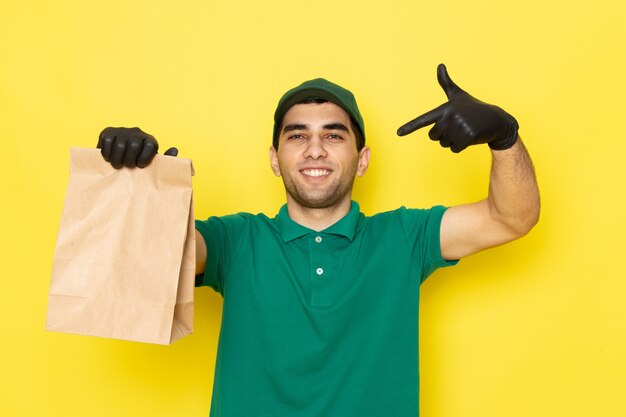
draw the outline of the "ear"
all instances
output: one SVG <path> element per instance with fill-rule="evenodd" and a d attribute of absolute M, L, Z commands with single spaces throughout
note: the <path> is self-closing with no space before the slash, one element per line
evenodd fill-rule
<path fill-rule="evenodd" d="M 363 176 L 367 170 L 368 166 L 369 166 L 370 156 L 370 148 L 366 146 L 364 146 L 359 153 L 359 159 L 356 174 L 358 176 Z"/>
<path fill-rule="evenodd" d="M 269 149 L 270 164 L 272 170 L 277 177 L 281 177 L 281 174 L 278 161 L 277 150 L 273 147 L 275 146 L 271 146 Z"/>

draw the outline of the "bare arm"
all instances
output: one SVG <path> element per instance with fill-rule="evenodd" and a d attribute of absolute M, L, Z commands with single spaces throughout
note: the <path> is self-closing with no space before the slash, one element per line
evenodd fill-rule
<path fill-rule="evenodd" d="M 444 215 L 441 226 L 441 252 L 444 259 L 459 259 L 485 249 L 508 242 L 526 235 L 538 221 L 540 209 L 539 193 L 531 158 L 522 142 L 519 138 L 511 148 L 500 151 L 492 151 L 492 163 L 488 196 L 484 200 L 474 203 L 451 207 Z"/>
<path fill-rule="evenodd" d="M 434 123 L 428 136 L 458 154 L 470 145 L 488 144 L 492 151 L 492 163 L 488 196 L 480 202 L 452 207 L 445 212 L 441 225 L 440 242 L 442 258 L 450 260 L 458 259 L 488 248 L 525 236 L 538 221 L 540 208 L 539 194 L 532 162 L 527 151 L 518 135 L 518 123 L 513 117 L 502 109 L 476 99 L 452 81 L 445 66 L 441 63 L 437 69 L 438 82 L 448 97 L 447 102 L 405 124 L 398 129 L 398 135 L 402 136 Z"/>

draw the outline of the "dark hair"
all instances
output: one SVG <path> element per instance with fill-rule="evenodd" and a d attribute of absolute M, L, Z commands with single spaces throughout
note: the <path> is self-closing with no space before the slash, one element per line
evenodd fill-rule
<path fill-rule="evenodd" d="M 365 144 L 365 140 L 358 124 L 350 116 L 351 127 L 355 135 L 357 151 L 361 151 Z M 298 102 L 293 105 L 300 104 L 313 104 L 311 103 L 320 104 L 327 103 L 332 101 L 326 99 L 320 98 L 309 98 Z M 277 134 L 273 142 L 273 147 L 278 151 L 279 139 L 280 134 Z M 282 129 L 282 119 L 280 124 L 279 133 Z"/>

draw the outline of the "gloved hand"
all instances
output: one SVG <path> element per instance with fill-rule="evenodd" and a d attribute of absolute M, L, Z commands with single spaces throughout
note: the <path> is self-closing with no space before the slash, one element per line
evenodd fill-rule
<path fill-rule="evenodd" d="M 438 82 L 445 92 L 448 98 L 447 102 L 407 123 L 398 129 L 397 134 L 403 136 L 423 127 L 436 123 L 429 132 L 429 137 L 433 140 L 439 141 L 442 147 L 449 147 L 453 152 L 457 153 L 472 145 L 488 143 L 491 149 L 498 150 L 507 149 L 514 145 L 518 137 L 518 123 L 514 118 L 499 107 L 485 103 L 473 97 L 456 85 L 449 77 L 445 65 L 440 64 L 437 69 Z"/>
<path fill-rule="evenodd" d="M 158 143 L 153 136 L 144 132 L 138 128 L 119 128 L 107 127 L 100 134 L 97 147 L 101 149 L 101 153 L 106 161 L 111 163 L 114 168 L 118 169 L 123 166 L 130 167 L 138 167 L 143 168 L 150 164 L 158 150 Z M 168 148 L 164 155 L 177 156 L 178 152 L 177 148 Z"/>

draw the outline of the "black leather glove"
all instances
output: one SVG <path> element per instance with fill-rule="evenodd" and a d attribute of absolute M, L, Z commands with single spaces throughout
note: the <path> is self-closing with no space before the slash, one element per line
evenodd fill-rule
<path fill-rule="evenodd" d="M 398 136 L 403 136 L 423 127 L 436 123 L 429 132 L 429 137 L 433 140 L 439 141 L 442 147 L 449 147 L 453 152 L 457 153 L 472 145 L 488 143 L 491 149 L 498 150 L 507 149 L 514 145 L 518 137 L 518 123 L 514 118 L 502 109 L 496 106 L 488 104 L 476 99 L 456 85 L 449 77 L 445 65 L 440 64 L 437 69 L 437 75 L 439 83 L 448 97 L 448 102 L 422 115 L 400 127 L 397 132 Z"/>
<path fill-rule="evenodd" d="M 106 127 L 100 134 L 97 146 L 100 150 L 105 160 L 111 163 L 114 168 L 118 169 L 123 166 L 130 167 L 138 167 L 143 168 L 151 163 L 157 153 L 159 145 L 155 138 L 151 135 L 144 132 L 138 128 L 122 128 Z M 178 152 L 177 148 L 169 148 L 164 155 L 177 156 Z"/>

